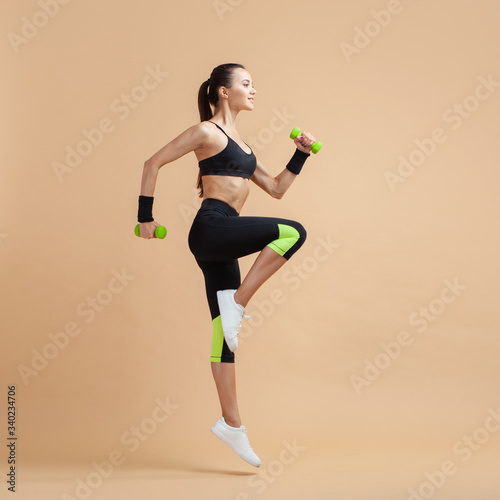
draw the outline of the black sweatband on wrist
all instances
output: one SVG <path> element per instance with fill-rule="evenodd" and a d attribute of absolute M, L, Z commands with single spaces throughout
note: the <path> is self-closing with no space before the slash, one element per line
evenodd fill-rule
<path fill-rule="evenodd" d="M 141 223 L 154 221 L 152 214 L 152 209 L 154 197 L 140 195 L 139 198 L 138 221 Z"/>
<path fill-rule="evenodd" d="M 305 153 L 297 148 L 294 154 L 286 166 L 288 170 L 297 175 L 299 174 L 306 160 L 310 155 L 309 153 Z"/>

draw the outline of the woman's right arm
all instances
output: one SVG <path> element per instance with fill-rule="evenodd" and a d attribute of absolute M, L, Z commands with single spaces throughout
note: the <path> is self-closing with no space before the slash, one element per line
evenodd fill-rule
<path fill-rule="evenodd" d="M 209 129 L 204 123 L 200 123 L 189 128 L 162 148 L 144 163 L 143 173 L 141 185 L 141 195 L 148 196 L 154 196 L 154 192 L 159 169 L 166 164 L 176 160 L 188 153 L 203 147 L 209 136 Z"/>
<path fill-rule="evenodd" d="M 191 127 L 183 132 L 157 152 L 144 163 L 140 194 L 143 196 L 153 197 L 159 169 L 166 164 L 174 161 L 188 153 L 196 150 L 204 146 L 208 139 L 210 130 L 204 123 L 200 123 Z M 154 221 L 150 222 L 140 223 L 140 236 L 147 239 L 154 238 L 155 230 L 159 224 Z"/>

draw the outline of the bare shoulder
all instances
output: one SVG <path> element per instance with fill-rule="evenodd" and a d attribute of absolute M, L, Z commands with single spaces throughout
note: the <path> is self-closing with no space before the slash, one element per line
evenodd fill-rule
<path fill-rule="evenodd" d="M 216 132 L 216 127 L 211 123 L 207 121 L 204 121 L 194 126 L 194 128 L 196 128 L 197 133 L 201 137 L 208 141 L 213 137 Z"/>
<path fill-rule="evenodd" d="M 213 145 L 214 141 L 217 142 L 218 136 L 217 129 L 211 122 L 205 121 L 195 125 L 191 128 L 192 132 L 197 138 L 200 145 L 199 149 L 204 149 L 209 148 Z"/>
<path fill-rule="evenodd" d="M 198 127 L 202 130 L 204 130 L 208 133 L 212 132 L 215 128 L 214 124 L 212 122 L 208 121 L 203 121 L 194 126 L 197 127 Z"/>
<path fill-rule="evenodd" d="M 212 137 L 210 128 L 208 123 L 202 122 L 191 126 L 186 129 L 172 141 L 175 147 L 181 149 L 183 153 L 204 148 L 210 142 Z"/>

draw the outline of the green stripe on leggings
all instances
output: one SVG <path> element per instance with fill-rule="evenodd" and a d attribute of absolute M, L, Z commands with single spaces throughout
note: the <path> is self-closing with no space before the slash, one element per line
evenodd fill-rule
<path fill-rule="evenodd" d="M 221 362 L 221 359 L 223 347 L 224 337 L 221 320 L 221 316 L 219 314 L 213 321 L 213 332 L 211 352 L 211 356 L 210 360 L 213 362 Z"/>
<path fill-rule="evenodd" d="M 280 224 L 278 224 L 279 232 L 279 239 L 276 240 L 267 245 L 275 251 L 280 255 L 283 256 L 286 252 L 292 248 L 295 243 L 299 240 L 300 236 L 299 232 L 291 226 Z"/>

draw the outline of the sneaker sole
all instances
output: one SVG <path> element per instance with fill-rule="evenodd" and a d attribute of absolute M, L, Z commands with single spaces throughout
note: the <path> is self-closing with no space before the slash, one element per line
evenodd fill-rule
<path fill-rule="evenodd" d="M 248 460 L 243 457 L 231 446 L 230 441 L 228 442 L 223 434 L 218 431 L 215 427 L 211 427 L 211 432 L 217 437 L 242 459 L 246 462 L 255 467 L 260 467 L 260 463 L 257 465 L 248 461 Z"/>

